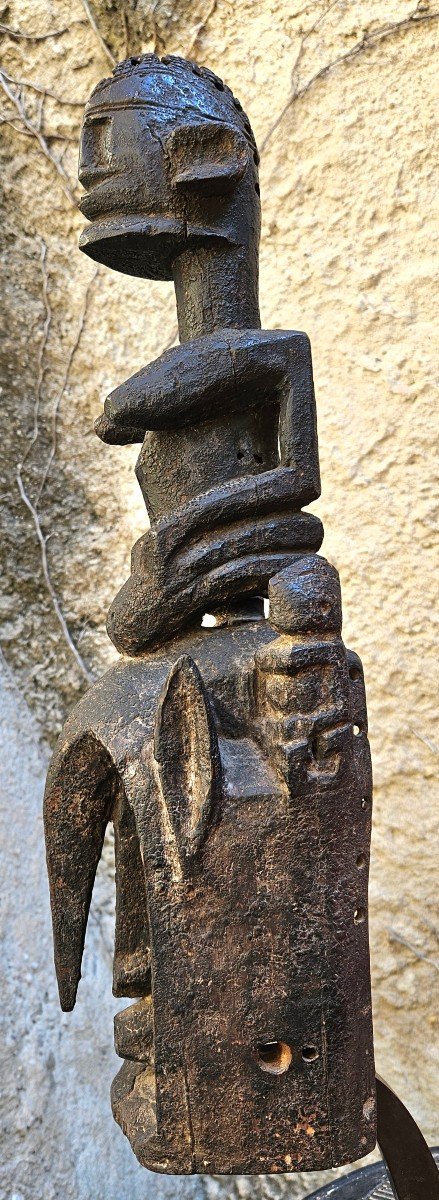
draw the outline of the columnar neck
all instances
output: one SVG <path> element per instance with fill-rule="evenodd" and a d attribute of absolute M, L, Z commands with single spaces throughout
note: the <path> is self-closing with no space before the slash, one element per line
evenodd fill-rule
<path fill-rule="evenodd" d="M 258 300 L 258 268 L 243 250 L 239 251 L 236 246 L 220 246 L 217 241 L 213 245 L 184 251 L 174 262 L 174 276 L 180 341 L 182 342 L 211 333 L 220 328 L 259 328 L 261 323 Z"/>
<path fill-rule="evenodd" d="M 242 247 L 225 245 L 217 241 L 208 246 L 187 250 L 176 259 L 173 267 L 180 341 L 183 342 L 212 333 L 221 328 L 260 328 L 261 323 L 258 299 L 258 254 L 249 255 Z M 228 623 L 233 624 L 237 621 L 263 619 L 264 613 L 263 600 L 258 596 L 238 596 L 228 605 L 223 605 L 218 615 L 220 624 Z"/>

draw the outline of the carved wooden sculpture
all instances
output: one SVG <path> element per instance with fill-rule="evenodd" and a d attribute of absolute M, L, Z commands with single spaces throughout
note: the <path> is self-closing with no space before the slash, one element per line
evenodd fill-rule
<path fill-rule="evenodd" d="M 301 509 L 320 494 L 311 353 L 305 333 L 261 330 L 258 303 L 259 188 L 257 151 L 248 119 L 228 88 L 212 73 L 182 59 L 147 56 L 129 59 L 97 87 L 86 109 L 81 151 L 82 210 L 90 222 L 80 241 L 86 254 L 118 270 L 147 278 L 174 279 L 181 343 L 120 386 L 107 400 L 95 430 L 105 442 L 143 444 L 136 469 L 152 525 L 133 549 L 131 575 L 109 611 L 108 632 L 123 657 L 74 709 L 50 766 L 44 806 L 58 982 L 63 1009 L 75 1005 L 89 904 L 107 822 L 114 821 L 117 889 L 114 994 L 136 999 L 115 1020 L 116 1049 L 125 1062 L 113 1085 L 113 1112 L 142 1164 L 154 1170 L 179 1173 L 271 1173 L 325 1168 L 357 1159 L 375 1147 L 375 1090 L 368 950 L 367 891 L 371 812 L 371 773 L 361 661 L 341 641 L 341 600 L 337 571 L 317 554 L 324 534 L 319 519 Z M 215 628 L 200 627 L 206 610 L 217 615 Z M 270 616 L 264 620 L 263 597 L 269 595 Z"/>

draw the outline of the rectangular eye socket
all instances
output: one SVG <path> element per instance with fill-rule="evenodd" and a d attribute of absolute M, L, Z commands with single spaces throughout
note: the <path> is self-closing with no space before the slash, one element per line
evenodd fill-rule
<path fill-rule="evenodd" d="M 111 149 L 111 126 L 112 120 L 111 116 L 98 116 L 94 117 L 88 117 L 84 125 L 81 140 L 80 163 L 80 169 L 101 169 L 110 167 Z"/>

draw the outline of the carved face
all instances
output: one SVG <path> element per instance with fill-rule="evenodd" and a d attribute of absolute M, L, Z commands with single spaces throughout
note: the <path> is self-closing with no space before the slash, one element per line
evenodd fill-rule
<path fill-rule="evenodd" d="M 211 80 L 194 73 L 193 68 L 174 59 L 172 68 L 149 57 L 130 67 L 125 64 L 96 90 L 87 106 L 81 139 L 79 177 L 87 192 L 81 203 L 81 210 L 92 223 L 82 234 L 81 247 L 89 256 L 130 274 L 156 278 L 172 279 L 172 261 L 185 250 L 214 240 L 247 247 L 259 236 L 259 190 L 257 180 L 257 153 L 248 124 L 230 94 L 221 93 Z"/>

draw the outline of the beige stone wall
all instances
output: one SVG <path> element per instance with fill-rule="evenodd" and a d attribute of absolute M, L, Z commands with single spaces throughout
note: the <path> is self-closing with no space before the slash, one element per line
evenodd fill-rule
<path fill-rule="evenodd" d="M 434 143 L 438 96 L 438 12 L 434 1 L 335 0 L 158 0 L 13 0 L 1 6 L 0 21 L 15 34 L 4 33 L 2 117 L 2 244 L 5 334 L 1 350 L 3 467 L 1 636 L 4 657 L 44 739 L 53 740 L 68 709 L 114 656 L 103 629 L 107 605 L 128 573 L 131 544 L 145 527 L 145 515 L 133 473 L 136 450 L 104 447 L 92 434 L 92 422 L 106 393 L 176 339 L 176 321 L 172 285 L 132 280 L 92 266 L 75 248 L 82 220 L 75 206 L 77 142 L 82 103 L 113 60 L 143 48 L 194 56 L 221 74 L 246 105 L 262 153 L 261 184 L 264 223 L 261 256 L 261 307 L 264 326 L 305 329 L 311 338 L 317 394 L 323 494 L 314 508 L 325 521 L 324 553 L 341 571 L 347 641 L 365 661 L 375 779 L 375 814 L 371 892 L 371 935 L 377 1067 L 410 1104 L 428 1137 L 439 1142 L 438 1099 L 437 790 L 434 785 L 438 754 L 435 636 L 435 522 L 437 503 L 434 406 L 437 395 L 435 257 L 438 235 Z M 183 1184 L 182 1196 L 269 1196 L 284 1194 L 280 1181 L 240 1181 L 233 1193 L 217 1181 Z M 7 1180 L 6 1196 L 58 1195 L 56 1184 L 33 1190 L 16 1166 Z M 141 1194 L 136 1167 L 128 1190 L 117 1173 L 128 1160 L 121 1151 L 110 1193 L 121 1200 Z M 92 1195 L 84 1175 L 71 1193 L 53 1152 L 53 1179 L 62 1179 L 63 1195 L 85 1200 Z M 288 1184 L 288 1195 L 304 1195 L 310 1180 Z M 78 1099 L 87 1128 L 92 1102 L 88 1094 Z M 17 852 L 25 853 L 28 832 L 24 821 Z M 99 1043 L 111 1042 L 111 1029 L 100 1025 Z M 35 1125 L 24 1130 L 32 1151 Z M 102 1122 L 112 1120 L 103 1105 Z"/>

